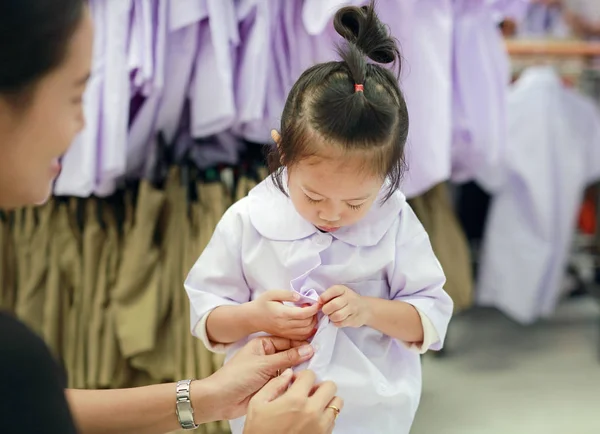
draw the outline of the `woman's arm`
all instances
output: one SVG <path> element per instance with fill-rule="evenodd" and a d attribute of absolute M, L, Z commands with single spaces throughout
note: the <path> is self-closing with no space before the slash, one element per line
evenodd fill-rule
<path fill-rule="evenodd" d="M 279 338 L 259 338 L 251 341 L 232 358 L 224 367 L 208 378 L 193 382 L 191 386 L 191 398 L 196 425 L 218 420 L 232 419 L 245 415 L 250 398 L 280 371 L 297 365 L 311 358 L 314 352 L 310 346 Z M 71 410 L 82 434 L 163 434 L 180 428 L 176 414 L 176 383 L 171 383 L 130 389 L 108 390 L 68 390 L 67 395 Z"/>
<path fill-rule="evenodd" d="M 175 399 L 176 383 L 127 389 L 107 390 L 67 390 L 67 398 L 76 422 L 82 434 L 108 433 L 115 434 L 162 434 L 176 430 L 180 428 L 176 414 Z M 205 380 L 193 382 L 191 389 L 191 394 L 196 424 L 209 422 L 216 419 L 210 416 L 216 411 L 210 406 L 215 392 Z"/>

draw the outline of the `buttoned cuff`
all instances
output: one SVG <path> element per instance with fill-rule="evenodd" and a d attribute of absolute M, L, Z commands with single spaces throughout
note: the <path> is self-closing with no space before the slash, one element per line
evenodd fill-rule
<path fill-rule="evenodd" d="M 200 339 L 208 350 L 214 353 L 221 354 L 225 354 L 227 351 L 233 344 L 213 343 L 208 337 L 206 326 L 208 317 L 212 313 L 212 309 L 204 315 L 194 328 L 194 335 Z"/>
<path fill-rule="evenodd" d="M 432 345 L 438 342 L 440 338 L 432 322 L 422 311 L 415 307 L 420 317 L 423 329 L 423 342 L 418 344 L 412 343 L 404 343 L 409 349 L 422 354 L 426 353 Z"/>

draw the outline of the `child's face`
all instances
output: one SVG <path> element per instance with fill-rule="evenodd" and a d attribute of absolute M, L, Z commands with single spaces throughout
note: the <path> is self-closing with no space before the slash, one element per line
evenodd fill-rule
<path fill-rule="evenodd" d="M 383 179 L 368 173 L 362 169 L 361 162 L 357 156 L 353 158 L 335 159 L 315 158 L 304 160 L 288 169 L 288 185 L 290 197 L 298 213 L 321 230 L 332 232 L 344 226 L 352 225 L 364 217 L 376 199 L 383 183 Z"/>

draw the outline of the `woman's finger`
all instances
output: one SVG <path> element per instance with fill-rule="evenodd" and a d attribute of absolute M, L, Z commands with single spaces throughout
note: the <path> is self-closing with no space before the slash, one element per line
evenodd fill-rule
<path fill-rule="evenodd" d="M 255 394 L 251 401 L 255 402 L 264 403 L 270 402 L 274 400 L 283 394 L 287 389 L 293 377 L 293 373 L 291 369 L 286 369 L 280 376 L 276 377 L 271 380 L 260 390 Z"/>
<path fill-rule="evenodd" d="M 278 370 L 282 371 L 288 368 L 294 367 L 310 359 L 314 354 L 314 350 L 309 344 L 304 344 L 304 345 L 279 352 L 278 353 L 265 356 L 262 362 L 263 369 L 270 375 L 274 375 Z"/>
<path fill-rule="evenodd" d="M 337 392 L 337 388 L 336 384 L 330 381 L 326 381 L 318 385 L 317 389 L 312 393 L 311 400 L 312 404 L 316 408 L 321 409 L 325 409 L 326 407 L 331 401 L 335 396 Z"/>
<path fill-rule="evenodd" d="M 343 408 L 343 401 L 340 397 L 335 396 L 328 404 L 324 410 L 323 419 L 324 417 L 324 426 L 327 427 L 327 432 L 330 433 L 333 431 L 335 424 L 337 418 L 341 412 Z"/>
<path fill-rule="evenodd" d="M 294 396 L 298 399 L 306 399 L 310 394 L 312 390 L 316 380 L 316 376 L 314 372 L 310 370 L 305 370 L 298 373 L 294 379 L 289 391 L 290 396 Z"/>
<path fill-rule="evenodd" d="M 247 348 L 251 348 L 256 355 L 270 355 L 293 348 L 296 344 L 289 339 L 278 337 L 270 336 L 266 336 L 253 339 L 245 348 L 240 351 L 243 351 Z"/>

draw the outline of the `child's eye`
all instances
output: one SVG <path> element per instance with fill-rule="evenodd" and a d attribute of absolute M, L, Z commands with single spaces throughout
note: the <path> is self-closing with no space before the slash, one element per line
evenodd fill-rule
<path fill-rule="evenodd" d="M 365 204 L 354 205 L 348 204 L 349 207 L 353 210 L 358 210 Z"/>
<path fill-rule="evenodd" d="M 321 200 L 316 200 L 312 198 L 307 195 L 305 195 L 306 198 L 309 203 L 314 204 L 321 202 Z"/>

